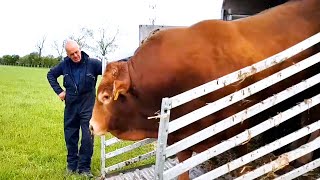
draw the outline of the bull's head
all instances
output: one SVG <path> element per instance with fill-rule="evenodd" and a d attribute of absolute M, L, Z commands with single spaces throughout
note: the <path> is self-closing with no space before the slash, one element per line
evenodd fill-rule
<path fill-rule="evenodd" d="M 122 96 L 125 96 L 130 86 L 130 80 L 128 72 L 127 64 L 124 62 L 117 62 L 108 64 L 107 68 L 98 87 L 97 96 L 94 107 L 92 117 L 90 121 L 90 127 L 93 133 L 97 135 L 101 135 L 106 133 L 110 129 L 109 124 L 112 114 L 112 109 L 110 109 L 113 104 L 115 104 L 115 101 L 121 101 Z"/>
<path fill-rule="evenodd" d="M 90 130 L 96 135 L 102 135 L 109 132 L 121 139 L 135 140 L 147 137 L 145 129 L 150 130 L 150 120 L 147 120 L 147 115 L 141 112 L 141 109 L 139 105 L 140 101 L 136 91 L 132 87 L 128 65 L 128 62 L 113 62 L 108 64 L 107 68 L 98 87 L 97 96 L 93 110 L 92 117 L 90 121 Z"/>

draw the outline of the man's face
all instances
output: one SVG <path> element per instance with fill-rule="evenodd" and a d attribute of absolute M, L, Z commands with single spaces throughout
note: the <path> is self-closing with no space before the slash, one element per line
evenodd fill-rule
<path fill-rule="evenodd" d="M 72 61 L 76 63 L 80 62 L 81 58 L 81 52 L 79 48 L 75 46 L 74 46 L 72 47 L 71 47 L 67 49 L 67 55 Z"/>

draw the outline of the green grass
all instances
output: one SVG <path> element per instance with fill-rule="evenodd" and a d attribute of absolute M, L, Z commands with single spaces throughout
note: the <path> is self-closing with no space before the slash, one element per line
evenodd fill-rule
<path fill-rule="evenodd" d="M 0 148 L 0 179 L 83 179 L 77 175 L 65 176 L 66 158 L 66 149 L 63 134 L 63 116 L 64 102 L 60 101 L 58 97 L 51 88 L 46 78 L 46 73 L 50 69 L 20 67 L 4 66 L 0 66 Z M 94 175 L 100 176 L 100 137 L 95 137 L 94 155 L 92 161 L 92 171 Z M 133 152 L 108 160 L 106 164 L 107 166 L 145 152 L 150 151 L 151 145 Z M 154 161 L 153 159 L 141 163 L 142 165 L 150 163 Z M 108 148 L 107 151 L 117 148 L 117 146 Z M 120 144 L 121 147 L 129 142 Z"/>

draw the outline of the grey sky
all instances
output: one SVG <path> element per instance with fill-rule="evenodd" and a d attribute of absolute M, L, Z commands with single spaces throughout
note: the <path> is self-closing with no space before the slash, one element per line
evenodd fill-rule
<path fill-rule="evenodd" d="M 96 30 L 99 28 L 105 28 L 113 32 L 119 30 L 116 43 L 118 47 L 115 52 L 109 55 L 110 58 L 116 59 L 128 56 L 132 54 L 138 45 L 139 41 L 139 35 L 138 30 L 139 24 L 151 24 L 151 19 L 155 19 L 155 24 L 160 25 L 183 26 L 188 26 L 205 19 L 217 19 L 221 16 L 220 12 L 222 0 L 191 0 L 187 1 L 183 0 L 89 0 L 16 0 L 5 0 L 0 2 L 0 21 L 1 25 L 0 32 L 0 56 L 16 54 L 23 56 L 37 50 L 34 45 L 45 36 L 47 36 L 44 49 L 44 55 L 51 54 L 57 56 L 56 51 L 52 48 L 53 40 L 62 41 L 73 33 L 77 33 L 81 27 L 87 27 Z M 150 9 L 150 5 L 155 5 L 155 10 Z"/>

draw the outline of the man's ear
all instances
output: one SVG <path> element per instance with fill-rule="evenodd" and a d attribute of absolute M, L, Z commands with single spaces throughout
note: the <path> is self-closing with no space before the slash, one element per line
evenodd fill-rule
<path fill-rule="evenodd" d="M 123 62 L 121 64 L 120 62 L 118 66 L 117 67 L 117 76 L 114 81 L 113 84 L 113 99 L 116 100 L 117 100 L 119 95 L 122 94 L 126 94 L 128 91 L 130 87 L 130 77 L 128 69 L 127 63 Z"/>

